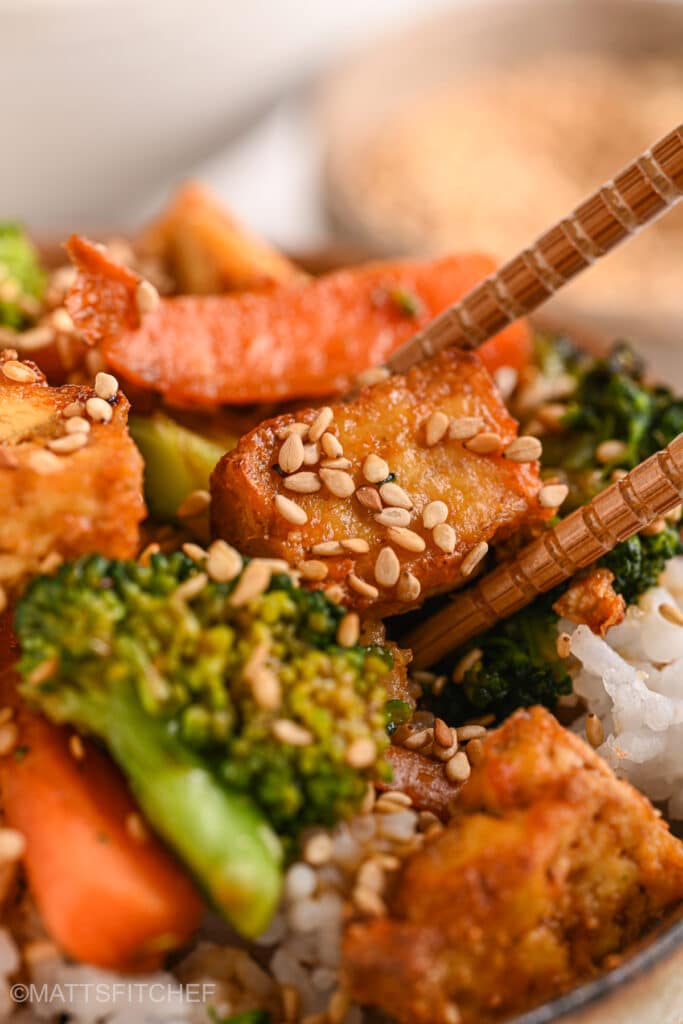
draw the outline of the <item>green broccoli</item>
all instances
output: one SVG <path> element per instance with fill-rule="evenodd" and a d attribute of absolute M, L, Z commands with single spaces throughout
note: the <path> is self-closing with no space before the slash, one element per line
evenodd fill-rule
<path fill-rule="evenodd" d="M 667 562 L 676 555 L 683 553 L 678 527 L 668 522 L 660 533 L 653 535 L 636 535 L 618 545 L 597 563 L 607 568 L 615 575 L 613 585 L 616 592 L 622 595 L 628 605 L 637 602 L 640 596 L 656 584 Z"/>
<path fill-rule="evenodd" d="M 91 556 L 62 566 L 54 577 L 36 577 L 17 606 L 14 625 L 21 643 L 22 695 L 51 718 L 100 738 L 123 770 L 146 817 L 188 865 L 215 904 L 247 935 L 258 934 L 266 924 L 279 898 L 282 848 L 276 832 L 290 848 L 303 827 L 331 824 L 356 810 L 365 795 L 368 780 L 385 771 L 386 724 L 384 679 L 391 665 L 390 651 L 379 647 L 338 647 L 335 634 L 345 611 L 318 592 L 300 590 L 285 573 L 271 576 L 266 588 L 244 603 L 236 589 L 253 567 L 265 571 L 267 563 L 252 562 L 231 583 L 215 583 L 185 554 L 153 555 L 149 566 Z"/>
<path fill-rule="evenodd" d="M 45 284 L 45 275 L 40 266 L 37 252 L 25 233 L 19 225 L 8 222 L 0 222 L 0 326 L 16 329 L 24 327 L 32 318 L 28 311 L 30 304 L 34 303 L 42 297 Z"/>

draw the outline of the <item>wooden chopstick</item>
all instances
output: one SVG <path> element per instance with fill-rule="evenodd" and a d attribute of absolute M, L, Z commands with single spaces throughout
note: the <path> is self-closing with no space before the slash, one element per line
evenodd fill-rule
<path fill-rule="evenodd" d="M 532 312 L 579 273 L 675 205 L 683 196 L 683 125 L 680 125 L 590 196 L 571 213 L 434 320 L 423 330 L 393 353 L 385 367 L 392 372 L 403 373 L 417 363 L 448 347 L 476 348 L 508 324 Z"/>
<path fill-rule="evenodd" d="M 533 601 L 538 594 L 548 591 L 609 551 L 618 543 L 629 538 L 677 506 L 683 497 L 683 434 L 679 434 L 668 447 L 656 453 L 631 470 L 625 477 L 608 487 L 587 504 L 576 510 L 521 551 L 514 560 L 501 565 L 484 577 L 474 586 L 457 594 L 448 605 L 401 640 L 401 644 L 413 650 L 413 667 L 420 669 L 429 666 L 470 639 Z"/>

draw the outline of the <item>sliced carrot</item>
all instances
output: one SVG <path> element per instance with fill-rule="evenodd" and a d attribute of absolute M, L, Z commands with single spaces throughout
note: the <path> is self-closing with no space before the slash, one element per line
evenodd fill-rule
<path fill-rule="evenodd" d="M 29 885 L 48 932 L 66 953 L 80 961 L 119 971 L 150 971 L 159 966 L 167 953 L 187 942 L 200 923 L 203 902 L 182 870 L 154 837 L 131 834 L 130 823 L 137 809 L 113 763 L 93 744 L 84 741 L 85 758 L 78 760 L 70 753 L 70 733 L 29 710 L 16 698 L 16 677 L 8 653 L 6 624 L 0 655 L 0 703 L 14 707 L 19 736 L 14 752 L 0 758 L 0 784 L 6 824 L 20 831 L 27 841 L 24 862 Z"/>
<path fill-rule="evenodd" d="M 310 282 L 279 285 L 266 293 L 245 293 L 234 296 L 183 296 L 161 300 L 157 309 L 140 319 L 134 299 L 139 279 L 133 273 L 107 261 L 106 255 L 84 239 L 73 236 L 66 247 L 80 274 L 66 304 L 80 334 L 91 344 L 98 344 L 113 371 L 132 385 L 159 393 L 170 404 L 183 407 L 203 407 L 321 397 L 344 392 L 358 373 L 383 361 L 397 347 L 494 269 L 494 264 L 484 255 L 460 255 L 423 263 L 381 263 L 335 272 Z M 490 371 L 505 363 L 519 369 L 530 357 L 529 329 L 523 324 L 515 324 L 479 350 Z"/>

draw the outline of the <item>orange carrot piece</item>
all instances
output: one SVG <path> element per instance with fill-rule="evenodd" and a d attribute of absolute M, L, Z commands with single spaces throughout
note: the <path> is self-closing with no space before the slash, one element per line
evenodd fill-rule
<path fill-rule="evenodd" d="M 157 309 L 140 320 L 135 301 L 138 276 L 109 262 L 104 254 L 82 238 L 72 236 L 66 248 L 80 273 L 66 305 L 79 332 L 91 344 L 98 344 L 113 371 L 132 385 L 159 393 L 172 406 L 211 408 L 221 404 L 245 404 L 327 396 L 345 392 L 359 372 L 383 362 L 391 352 L 494 269 L 493 262 L 481 255 L 452 256 L 426 263 L 381 263 L 335 272 L 307 283 L 283 284 L 266 293 L 245 293 L 234 296 L 182 296 L 161 300 Z M 505 364 L 520 369 L 530 357 L 530 340 L 527 325 L 518 322 L 479 350 L 489 371 Z"/>
<path fill-rule="evenodd" d="M 202 901 L 186 875 L 153 835 L 136 837 L 129 825 L 137 808 L 114 764 L 94 744 L 84 741 L 85 758 L 78 760 L 71 754 L 69 730 L 59 728 L 27 708 L 16 698 L 16 677 L 8 654 L 7 633 L 0 630 L 0 703 L 14 707 L 19 736 L 14 752 L 0 758 L 0 784 L 6 824 L 20 831 L 26 839 L 24 863 L 30 888 L 48 932 L 65 952 L 77 960 L 119 971 L 147 971 L 157 969 L 168 952 L 186 943 L 201 922 Z"/>

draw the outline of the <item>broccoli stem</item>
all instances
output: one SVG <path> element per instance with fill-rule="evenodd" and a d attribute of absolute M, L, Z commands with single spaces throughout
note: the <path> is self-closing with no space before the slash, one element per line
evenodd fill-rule
<path fill-rule="evenodd" d="M 178 743 L 164 720 L 147 714 L 133 693 L 124 686 L 110 689 L 101 702 L 74 694 L 61 701 L 60 716 L 101 737 L 126 776 L 135 797 L 151 826 L 174 848 L 196 878 L 212 903 L 247 937 L 255 937 L 266 928 L 280 898 L 282 853 L 279 841 L 265 819 L 249 799 L 224 787 L 185 746 Z"/>

